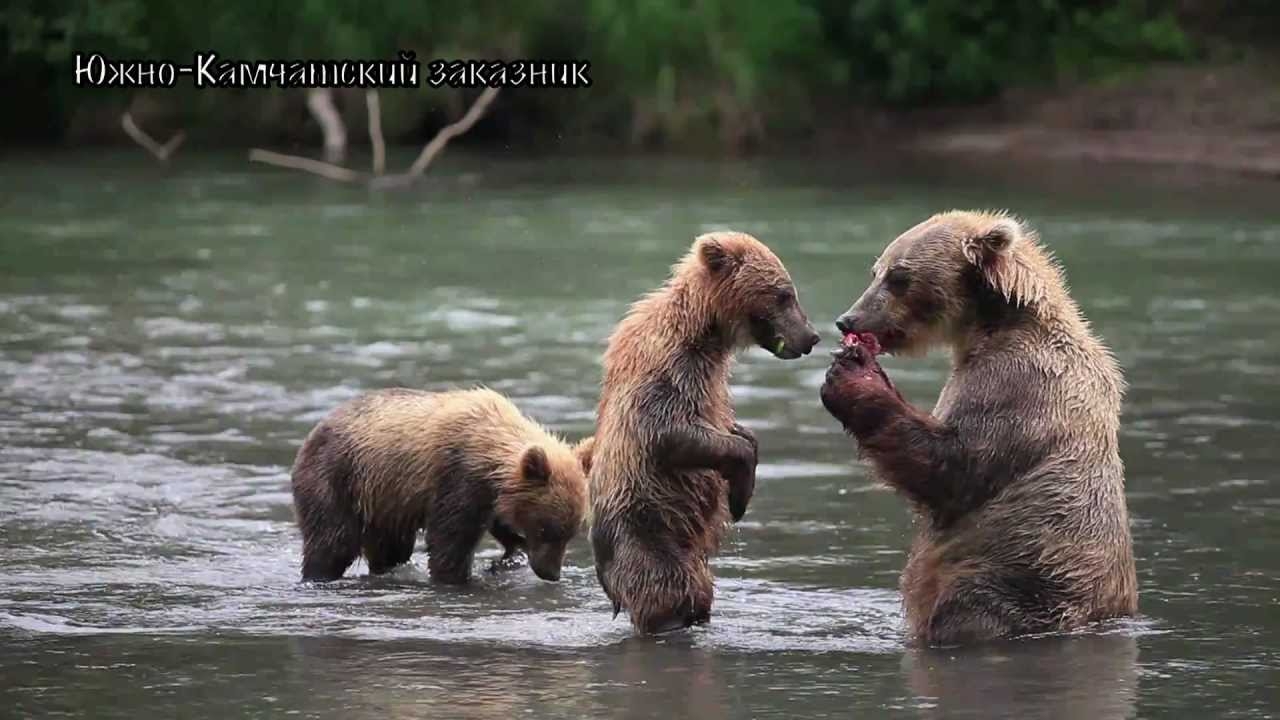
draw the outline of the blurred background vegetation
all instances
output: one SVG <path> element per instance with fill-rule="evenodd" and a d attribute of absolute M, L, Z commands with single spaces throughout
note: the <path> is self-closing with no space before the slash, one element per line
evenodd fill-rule
<path fill-rule="evenodd" d="M 182 77 L 175 89 L 142 91 L 74 86 L 72 56 L 75 51 L 100 52 L 112 58 L 170 59 L 186 64 L 197 49 L 236 59 L 394 59 L 398 49 L 413 49 L 424 65 L 430 58 L 587 59 L 594 84 L 589 90 L 512 90 L 475 134 L 482 141 L 516 143 L 588 138 L 637 144 L 748 145 L 768 139 L 806 136 L 863 110 L 896 112 L 978 105 L 1013 89 L 1102 80 L 1166 61 L 1191 62 L 1268 46 L 1280 28 L 1280 3 L 1258 0 L 1235 2 L 1152 0 L 1017 0 L 602 0 L 371 2 L 360 0 L 233 0 L 184 4 L 166 0 L 8 0 L 0 15 L 0 77 L 8 94 L 1 132 L 11 142 L 84 142 L 118 136 L 118 116 L 126 106 L 150 123 L 183 128 L 205 140 L 303 142 L 318 136 L 299 90 L 196 90 Z M 432 89 L 383 91 L 386 135 L 393 141 L 418 141 L 464 107 L 470 93 Z M 364 109 L 359 91 L 341 92 L 339 104 L 357 131 Z"/>

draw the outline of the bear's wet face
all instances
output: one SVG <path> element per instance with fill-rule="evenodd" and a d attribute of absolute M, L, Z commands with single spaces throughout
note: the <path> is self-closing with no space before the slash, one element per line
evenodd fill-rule
<path fill-rule="evenodd" d="M 527 554 L 531 568 L 538 577 L 544 580 L 554 582 L 559 580 L 568 542 L 572 536 L 565 536 L 562 528 L 554 524 L 544 523 L 526 538 Z"/>
<path fill-rule="evenodd" d="M 996 290 L 1008 303 L 1020 300 L 1004 287 L 1010 265 L 1008 255 L 1023 231 L 1015 220 L 1003 217 L 973 219 L 930 219 L 894 239 L 873 266 L 871 282 L 855 303 L 835 322 L 841 333 L 873 333 L 886 353 L 914 355 L 923 354 L 935 346 L 953 341 L 977 320 L 972 280 L 976 275 L 982 284 Z"/>
<path fill-rule="evenodd" d="M 874 335 L 885 352 L 897 354 L 913 354 L 926 351 L 944 336 L 951 319 L 950 312 L 955 291 L 952 287 L 959 280 L 959 273 L 953 278 L 948 270 L 923 258 L 911 258 L 911 251 L 922 251 L 918 242 L 901 248 L 896 241 L 872 270 L 872 282 L 855 303 L 835 322 L 841 333 L 869 333 Z"/>
<path fill-rule="evenodd" d="M 521 497 L 515 517 L 502 519 L 522 536 L 530 567 L 539 578 L 552 582 L 559 581 L 567 546 L 582 524 L 586 501 L 585 493 L 586 481 L 579 458 L 572 455 L 567 459 L 550 457 L 542 447 L 532 446 L 525 450 L 520 461 L 521 483 Z"/>
<path fill-rule="evenodd" d="M 821 339 L 809 321 L 799 301 L 794 284 L 779 260 L 759 241 L 737 233 L 713 233 L 699 237 L 697 244 L 699 256 L 724 297 L 723 305 L 739 316 L 726 321 L 745 330 L 742 339 L 755 344 L 782 359 L 794 359 L 808 354 Z"/>
<path fill-rule="evenodd" d="M 753 342 L 782 359 L 795 359 L 808 354 L 821 339 L 808 320 L 796 297 L 794 288 L 788 286 L 775 289 L 758 300 L 757 308 L 749 317 L 749 326 Z"/>

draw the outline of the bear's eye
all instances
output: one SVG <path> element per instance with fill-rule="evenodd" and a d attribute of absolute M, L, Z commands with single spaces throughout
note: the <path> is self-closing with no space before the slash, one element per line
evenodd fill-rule
<path fill-rule="evenodd" d="M 780 306 L 787 306 L 795 300 L 795 294 L 791 289 L 785 288 L 777 290 L 775 297 L 776 303 Z"/>
<path fill-rule="evenodd" d="M 561 539 L 560 534 L 554 526 L 550 524 L 542 524 L 539 529 L 539 536 L 542 541 L 547 542 L 557 542 Z"/>
<path fill-rule="evenodd" d="M 910 284 L 911 280 L 909 272 L 904 267 L 894 267 L 889 270 L 885 277 L 884 281 L 887 288 L 894 294 L 901 294 L 906 291 Z"/>

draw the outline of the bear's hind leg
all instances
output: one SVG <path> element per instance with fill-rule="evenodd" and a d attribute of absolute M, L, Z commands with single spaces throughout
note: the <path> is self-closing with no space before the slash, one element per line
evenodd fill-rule
<path fill-rule="evenodd" d="M 625 550 L 605 573 L 619 605 L 628 610 L 634 631 L 638 634 L 652 636 L 709 623 L 714 595 L 714 585 L 710 570 L 705 560 L 697 558 L 682 558 L 665 554 L 638 553 L 630 558 Z"/>
<path fill-rule="evenodd" d="M 710 619 L 710 604 L 703 605 L 690 598 L 686 598 L 681 604 L 672 611 L 648 616 L 639 621 L 643 634 L 654 636 L 682 630 L 691 627 L 708 623 Z"/>
<path fill-rule="evenodd" d="M 416 541 L 417 535 L 417 528 L 403 535 L 393 555 L 393 559 L 396 565 L 406 564 L 410 561 Z"/>
<path fill-rule="evenodd" d="M 408 562 L 412 554 L 417 529 L 408 530 L 390 531 L 373 528 L 367 528 L 364 535 L 363 552 L 369 566 L 370 574 L 377 575 L 383 574 L 400 565 Z"/>
<path fill-rule="evenodd" d="M 360 554 L 361 524 L 352 499 L 350 466 L 344 453 L 327 429 L 321 428 L 314 432 L 302 449 L 291 480 L 296 518 L 303 538 L 302 580 L 307 581 L 329 581 L 339 579 Z"/>
<path fill-rule="evenodd" d="M 923 640 L 930 645 L 952 645 L 976 643 L 1012 637 L 1023 634 L 1051 629 L 1033 621 L 1019 604 L 1015 595 L 1002 588 L 988 577 L 959 583 L 950 588 L 945 597 L 940 599 L 929 618 Z"/>
<path fill-rule="evenodd" d="M 324 542 L 320 548 L 309 548 L 304 551 L 304 558 L 302 566 L 302 577 L 303 581 L 322 582 L 340 579 L 359 554 L 358 541 L 349 542 L 341 537 Z"/>

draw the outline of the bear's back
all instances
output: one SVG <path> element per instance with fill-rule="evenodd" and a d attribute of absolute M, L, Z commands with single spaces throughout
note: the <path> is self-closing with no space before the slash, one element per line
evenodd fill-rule
<path fill-rule="evenodd" d="M 990 570 L 1055 580 L 1061 596 L 1056 599 L 1082 620 L 1095 613 L 1136 606 L 1136 581 L 1117 432 L 1124 379 L 1109 351 L 1082 326 L 1069 333 L 1059 333 L 1057 342 L 1014 342 L 976 354 L 955 370 L 941 393 L 933 414 L 958 432 L 961 443 L 979 449 L 977 471 L 990 485 L 990 496 L 973 509 L 949 518 L 947 526 L 921 530 L 903 578 L 904 589 L 925 593 L 921 603 L 929 604 L 926 578 L 948 573 L 943 555 L 985 558 Z"/>
<path fill-rule="evenodd" d="M 343 438 L 352 464 L 359 503 L 367 516 L 392 517 L 403 508 L 421 507 L 431 496 L 436 483 L 443 477 L 457 477 L 468 482 L 490 482 L 502 475 L 512 473 L 519 454 L 529 443 L 540 443 L 562 461 L 576 461 L 568 447 L 521 414 L 509 400 L 488 388 L 439 392 L 431 392 L 402 388 L 390 388 L 364 394 L 336 410 L 326 423 Z"/>

